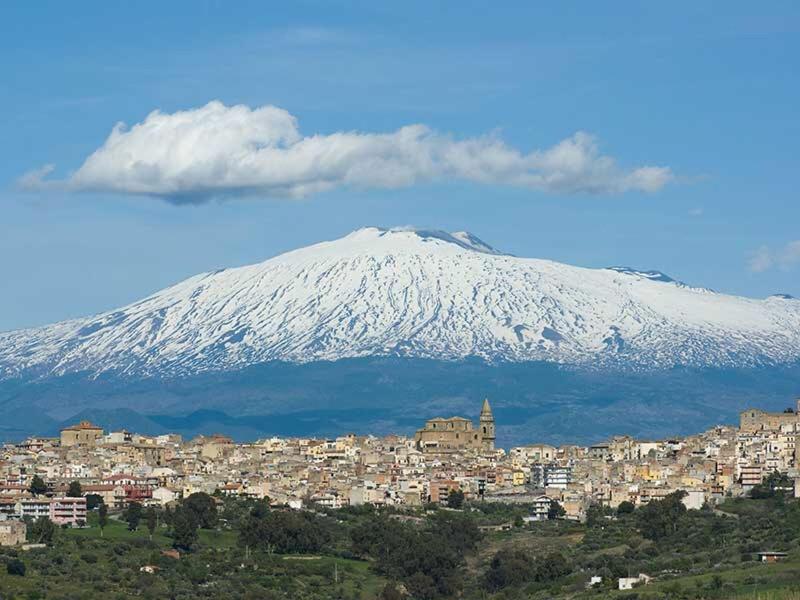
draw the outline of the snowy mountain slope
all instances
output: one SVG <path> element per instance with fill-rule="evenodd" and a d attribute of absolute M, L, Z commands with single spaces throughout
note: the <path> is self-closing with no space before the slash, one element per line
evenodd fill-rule
<path fill-rule="evenodd" d="M 232 369 L 270 360 L 301 362 L 379 355 L 408 356 L 453 360 L 474 356 L 491 361 L 542 360 L 566 364 L 647 369 L 679 365 L 725 367 L 784 363 L 800 359 L 800 301 L 776 296 L 761 300 L 729 296 L 675 282 L 658 272 L 641 272 L 625 268 L 585 269 L 545 260 L 519 258 L 499 252 L 471 234 L 435 231 L 365 228 L 340 239 L 303 248 L 254 265 L 201 274 L 116 311 L 39 328 L 0 333 L 0 373 L 3 377 L 56 375 L 80 371 L 129 375 L 176 375 Z"/>

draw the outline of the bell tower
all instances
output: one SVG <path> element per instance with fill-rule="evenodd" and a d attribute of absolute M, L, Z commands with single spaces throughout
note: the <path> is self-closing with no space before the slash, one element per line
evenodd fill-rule
<path fill-rule="evenodd" d="M 479 420 L 481 443 L 481 449 L 485 451 L 493 451 L 495 448 L 495 422 L 488 399 L 488 398 L 484 400 Z"/>

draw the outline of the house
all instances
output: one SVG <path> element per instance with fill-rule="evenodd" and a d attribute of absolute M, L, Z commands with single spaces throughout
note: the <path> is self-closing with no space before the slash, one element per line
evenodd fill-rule
<path fill-rule="evenodd" d="M 531 514 L 528 516 L 522 519 L 527 522 L 538 521 L 547 521 L 552 501 L 549 497 L 542 495 L 531 501 Z"/>
<path fill-rule="evenodd" d="M 434 503 L 446 503 L 450 492 L 459 490 L 460 486 L 458 482 L 449 478 L 448 480 L 441 480 L 431 481 L 429 487 L 430 497 L 430 501 Z"/>
<path fill-rule="evenodd" d="M 174 501 L 176 498 L 176 493 L 170 489 L 166 487 L 158 487 L 152 491 L 152 497 L 153 503 L 156 503 L 162 506 L 166 506 L 170 502 Z"/>
<path fill-rule="evenodd" d="M 47 498 L 37 497 L 35 498 L 21 498 L 16 501 L 15 512 L 17 516 L 23 518 L 28 517 L 35 520 L 45 516 L 58 525 L 68 525 L 72 526 L 86 524 L 86 498 L 77 498 L 65 497 Z"/>
<path fill-rule="evenodd" d="M 633 589 L 634 586 L 640 584 L 645 585 L 649 583 L 651 579 L 648 575 L 641 573 L 636 577 L 619 578 L 618 583 L 618 590 L 628 590 Z"/>
<path fill-rule="evenodd" d="M 772 551 L 763 551 L 758 553 L 759 561 L 767 563 L 774 563 L 786 559 L 788 555 L 786 552 Z"/>
<path fill-rule="evenodd" d="M 111 506 L 113 505 L 115 500 L 114 493 L 115 486 L 108 484 L 98 484 L 94 485 L 88 484 L 82 486 L 82 491 L 85 496 L 92 495 L 96 495 L 102 498 L 104 504 Z"/>
<path fill-rule="evenodd" d="M 25 522 L 14 520 L 7 520 L 5 521 L 0 521 L 0 546 L 14 546 L 24 544 L 26 540 L 27 527 Z"/>

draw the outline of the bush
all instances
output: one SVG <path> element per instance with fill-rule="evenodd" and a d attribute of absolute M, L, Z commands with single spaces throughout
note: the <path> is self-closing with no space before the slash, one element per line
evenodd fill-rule
<path fill-rule="evenodd" d="M 9 575 L 20 576 L 25 576 L 26 570 L 26 566 L 21 560 L 17 559 L 11 559 L 7 564 L 7 572 Z"/>
<path fill-rule="evenodd" d="M 620 515 L 633 513 L 635 509 L 634 503 L 627 501 L 623 501 L 618 505 L 617 509 L 617 513 Z"/>

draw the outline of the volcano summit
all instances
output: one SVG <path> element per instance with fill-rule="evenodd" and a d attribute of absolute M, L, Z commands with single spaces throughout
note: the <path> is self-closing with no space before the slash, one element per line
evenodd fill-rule
<path fill-rule="evenodd" d="M 231 370 L 269 361 L 304 362 L 375 356 L 433 358 L 454 361 L 475 357 L 490 363 L 540 361 L 579 366 L 660 369 L 681 366 L 706 367 L 747 367 L 796 361 L 800 355 L 800 301 L 776 296 L 761 300 L 730 296 L 688 286 L 656 272 L 622 268 L 586 269 L 544 260 L 515 257 L 496 250 L 472 234 L 421 230 L 364 228 L 339 239 L 289 252 L 255 265 L 200 274 L 125 307 L 88 318 L 0 334 L 0 372 L 4 378 L 61 375 L 74 372 L 111 373 L 128 377 L 169 376 Z"/>

